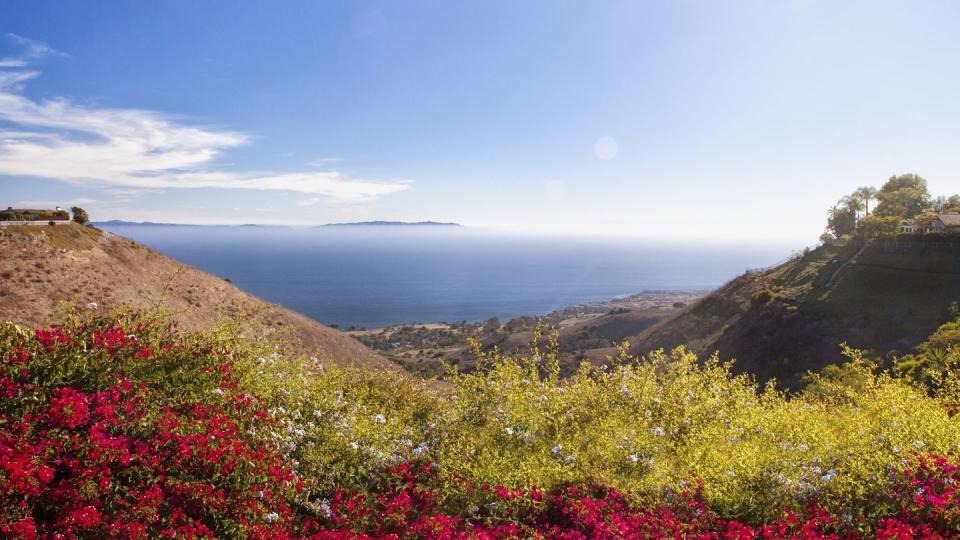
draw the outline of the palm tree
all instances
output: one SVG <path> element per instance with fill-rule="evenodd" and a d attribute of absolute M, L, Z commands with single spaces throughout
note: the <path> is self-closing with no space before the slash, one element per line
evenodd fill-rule
<path fill-rule="evenodd" d="M 865 214 L 868 215 L 870 214 L 870 210 L 869 205 L 871 200 L 876 199 L 877 195 L 877 189 L 869 186 L 864 186 L 857 189 L 854 193 L 858 198 L 864 202 L 865 206 Z"/>
<path fill-rule="evenodd" d="M 855 224 L 858 220 L 860 211 L 864 210 L 864 204 L 855 191 L 855 193 L 844 197 L 840 200 L 840 204 L 854 215 Z"/>

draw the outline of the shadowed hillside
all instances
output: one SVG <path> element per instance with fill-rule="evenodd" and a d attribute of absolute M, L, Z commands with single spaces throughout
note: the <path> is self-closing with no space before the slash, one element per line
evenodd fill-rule
<path fill-rule="evenodd" d="M 960 243 L 936 238 L 903 238 L 876 242 L 864 247 L 844 241 L 820 247 L 772 269 L 740 276 L 694 305 L 640 333 L 632 341 L 632 351 L 642 354 L 654 349 L 685 344 L 701 354 L 719 351 L 721 358 L 736 358 L 735 371 L 754 373 L 761 381 L 775 376 L 782 384 L 795 385 L 804 373 L 841 360 L 839 344 L 845 342 L 854 347 L 866 349 L 882 357 L 909 351 L 949 318 L 949 303 L 960 300 Z"/>
<path fill-rule="evenodd" d="M 96 302 L 98 311 L 106 311 L 126 303 L 135 309 L 150 309 L 159 305 L 173 312 L 180 323 L 191 329 L 207 329 L 220 318 L 246 315 L 252 323 L 270 328 L 284 339 L 291 351 L 315 356 L 323 362 L 391 369 L 396 369 L 395 365 L 350 337 L 290 310 L 264 302 L 244 292 L 226 281 L 174 260 L 133 241 L 93 228 L 71 224 L 52 227 L 22 226 L 0 227 L 0 319 L 35 327 L 53 323 L 59 302 L 68 301 L 84 305 Z"/>

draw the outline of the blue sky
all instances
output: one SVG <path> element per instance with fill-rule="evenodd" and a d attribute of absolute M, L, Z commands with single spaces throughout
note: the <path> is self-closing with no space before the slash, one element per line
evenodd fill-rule
<path fill-rule="evenodd" d="M 880 185 L 889 175 L 912 171 L 927 177 L 935 194 L 960 192 L 960 39 L 955 32 L 960 6 L 953 2 L 609 2 L 517 1 L 437 2 L 55 2 L 6 0 L 0 18 L 0 197 L 16 205 L 82 204 L 95 218 L 205 223 L 321 223 L 369 219 L 450 221 L 509 230 L 813 242 L 822 230 L 825 209 L 840 196 L 863 184 Z"/>

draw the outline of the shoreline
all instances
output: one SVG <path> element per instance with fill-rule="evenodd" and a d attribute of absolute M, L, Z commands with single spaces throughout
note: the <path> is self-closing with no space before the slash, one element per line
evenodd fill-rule
<path fill-rule="evenodd" d="M 540 320 L 548 323 L 568 321 L 575 319 L 592 317 L 618 311 L 639 311 L 681 307 L 677 304 L 688 305 L 709 294 L 713 289 L 659 289 L 655 290 L 647 290 L 602 301 L 574 303 L 549 312 L 535 315 L 511 317 L 500 322 L 506 323 L 513 319 Z M 398 328 L 412 328 L 439 329 L 462 325 L 464 321 L 430 321 L 420 322 L 400 323 L 374 327 L 351 327 L 345 328 L 336 324 L 324 324 L 350 335 L 371 335 Z M 485 320 L 465 321 L 468 324 L 484 324 Z M 485 321 L 498 317 L 492 316 Z"/>

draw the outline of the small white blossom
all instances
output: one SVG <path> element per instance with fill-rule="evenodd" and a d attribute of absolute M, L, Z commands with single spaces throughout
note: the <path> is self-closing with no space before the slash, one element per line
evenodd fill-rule
<path fill-rule="evenodd" d="M 659 427 L 655 427 L 650 430 L 651 434 L 658 437 L 661 437 L 665 435 L 665 430 L 661 427 L 657 426 Z"/>
<path fill-rule="evenodd" d="M 564 465 L 568 465 L 576 461 L 576 460 L 575 456 L 569 455 L 564 460 Z"/>
<path fill-rule="evenodd" d="M 514 434 L 514 430 L 510 427 L 506 427 L 504 430 L 505 433 L 512 436 Z"/>
<path fill-rule="evenodd" d="M 86 305 L 86 309 L 93 310 L 97 310 L 100 308 L 99 307 L 97 302 L 91 302 Z"/>
<path fill-rule="evenodd" d="M 329 519 L 332 515 L 332 511 L 329 500 L 322 499 L 315 505 L 322 518 Z"/>
<path fill-rule="evenodd" d="M 377 414 L 372 417 L 372 418 L 375 423 L 380 424 L 385 424 L 386 422 L 386 418 L 381 414 Z"/>
<path fill-rule="evenodd" d="M 266 522 L 271 524 L 276 522 L 279 518 L 279 517 L 278 513 L 274 512 L 269 512 L 271 513 L 266 514 L 265 519 Z"/>

